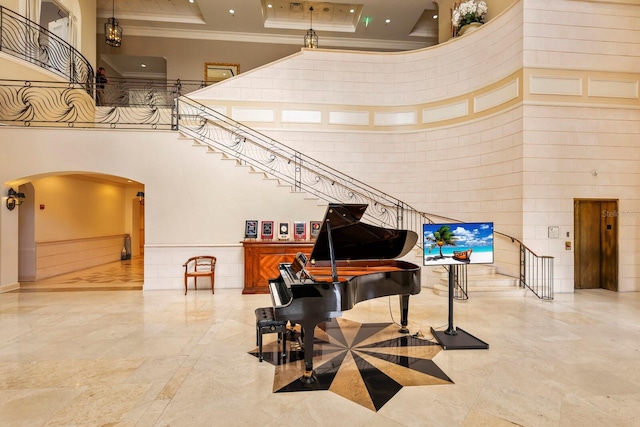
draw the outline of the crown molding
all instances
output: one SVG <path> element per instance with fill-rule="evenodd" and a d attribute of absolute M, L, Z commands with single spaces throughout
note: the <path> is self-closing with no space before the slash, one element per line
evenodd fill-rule
<path fill-rule="evenodd" d="M 181 15 L 175 15 L 175 16 L 159 14 L 122 13 L 118 13 L 117 16 L 112 16 L 116 14 L 108 13 L 98 13 L 97 19 L 106 19 L 114 17 L 120 22 L 128 20 L 148 21 L 170 23 L 193 24 L 206 24 L 206 21 L 201 17 Z"/>
<path fill-rule="evenodd" d="M 230 41 L 252 43 L 263 43 L 297 45 L 302 46 L 304 34 L 294 35 L 230 32 L 208 31 L 188 29 L 162 29 L 150 27 L 134 26 L 126 25 L 126 36 L 205 40 Z M 435 39 L 432 43 L 422 41 L 418 42 L 406 41 L 380 40 L 352 38 L 323 37 L 320 33 L 320 47 L 328 47 L 369 49 L 390 50 L 399 51 L 421 49 L 438 43 Z"/>

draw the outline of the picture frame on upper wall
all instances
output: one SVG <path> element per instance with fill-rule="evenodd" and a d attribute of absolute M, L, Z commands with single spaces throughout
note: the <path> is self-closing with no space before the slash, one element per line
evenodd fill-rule
<path fill-rule="evenodd" d="M 223 63 L 205 62 L 204 71 L 204 77 L 205 83 L 210 84 L 219 82 L 234 76 L 238 75 L 240 71 L 240 65 L 231 63 Z"/>

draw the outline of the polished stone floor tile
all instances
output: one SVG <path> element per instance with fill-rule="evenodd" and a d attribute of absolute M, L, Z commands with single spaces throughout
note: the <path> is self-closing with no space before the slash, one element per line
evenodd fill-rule
<path fill-rule="evenodd" d="M 241 290 L 222 289 L 213 295 L 206 289 L 184 294 L 179 285 L 172 291 L 126 290 L 142 276 L 131 275 L 131 268 L 120 263 L 105 266 L 106 275 L 119 278 L 107 283 L 97 268 L 74 274 L 70 284 L 67 275 L 27 285 L 27 290 L 0 294 L 0 426 L 148 426 L 152 427 L 265 426 L 296 424 L 307 426 L 524 426 L 528 427 L 601 426 L 630 427 L 640 425 L 640 293 L 617 293 L 601 290 L 578 291 L 573 294 L 556 294 L 554 301 L 540 301 L 530 294 L 504 297 L 471 295 L 467 302 L 455 302 L 454 324 L 489 344 L 486 350 L 445 350 L 434 344 L 431 328 L 441 331 L 447 327 L 447 300 L 426 289 L 410 298 L 409 336 L 397 336 L 397 298 L 383 298 L 362 302 L 317 332 L 318 353 L 313 365 L 334 377 L 324 390 L 283 392 L 302 373 L 292 349 L 287 363 L 257 362 L 254 308 L 271 305 L 270 295 L 242 295 Z M 265 335 L 265 348 L 269 355 L 277 345 L 276 334 Z"/>

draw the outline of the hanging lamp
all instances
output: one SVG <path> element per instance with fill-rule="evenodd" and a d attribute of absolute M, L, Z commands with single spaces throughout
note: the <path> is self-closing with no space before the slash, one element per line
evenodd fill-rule
<path fill-rule="evenodd" d="M 318 48 L 318 37 L 314 30 L 312 28 L 312 24 L 313 8 L 312 6 L 309 8 L 310 12 L 310 28 L 307 32 L 304 38 L 304 47 L 307 48 Z"/>
<path fill-rule="evenodd" d="M 115 0 L 112 0 L 112 17 L 108 19 L 104 25 L 105 33 L 105 42 L 109 45 L 115 47 L 120 47 L 122 40 L 122 29 L 119 25 L 118 21 L 115 17 Z"/>

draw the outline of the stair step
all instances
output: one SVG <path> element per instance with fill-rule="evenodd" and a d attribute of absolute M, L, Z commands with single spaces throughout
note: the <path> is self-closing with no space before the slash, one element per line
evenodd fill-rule
<path fill-rule="evenodd" d="M 469 265 L 467 268 L 467 292 L 469 296 L 476 295 L 476 296 L 483 295 L 522 295 L 523 289 L 519 287 L 519 279 L 515 277 L 497 273 L 497 268 L 493 265 Z M 436 295 L 448 297 L 448 271 L 443 268 L 438 272 L 440 276 L 439 283 L 434 284 L 433 291 Z"/>
<path fill-rule="evenodd" d="M 485 275 L 467 276 L 467 284 L 469 288 L 478 286 L 507 287 L 518 286 L 518 279 L 514 277 L 498 274 L 489 274 Z M 441 278 L 440 281 L 448 285 L 448 277 L 446 278 Z"/>
<path fill-rule="evenodd" d="M 469 278 L 477 276 L 482 276 L 486 275 L 495 274 L 497 269 L 494 265 L 486 264 L 479 264 L 475 265 L 469 265 L 467 268 L 467 277 Z M 445 277 L 448 277 L 448 271 L 443 268 L 439 272 L 439 274 Z"/>
<path fill-rule="evenodd" d="M 473 287 L 469 286 L 467 292 L 470 297 L 477 296 L 519 296 L 526 292 L 525 289 L 515 286 L 509 287 L 499 286 L 495 287 L 491 286 L 479 286 Z M 448 297 L 448 285 L 436 284 L 433 288 L 433 293 L 439 296 Z"/>

